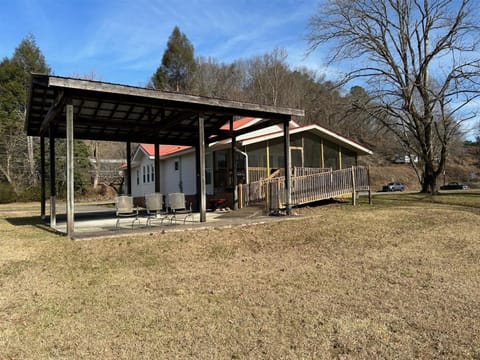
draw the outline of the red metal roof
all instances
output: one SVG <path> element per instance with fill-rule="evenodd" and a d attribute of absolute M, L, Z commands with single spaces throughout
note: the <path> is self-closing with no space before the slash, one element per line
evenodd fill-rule
<path fill-rule="evenodd" d="M 234 121 L 233 124 L 233 129 L 236 130 L 246 125 L 250 122 L 256 119 L 252 117 L 245 117 Z M 225 123 L 220 129 L 224 130 L 228 130 L 230 129 L 229 124 L 230 123 Z"/>
<path fill-rule="evenodd" d="M 168 145 L 160 145 L 160 156 L 166 156 L 178 152 L 192 148 L 190 146 Z M 245 117 L 234 121 L 233 125 L 234 131 L 245 126 L 248 126 L 249 123 L 256 119 L 252 117 Z M 149 156 L 154 156 L 155 151 L 154 144 L 139 144 Z M 220 128 L 223 130 L 229 130 L 229 123 L 227 123 Z"/>
<path fill-rule="evenodd" d="M 168 155 L 191 148 L 190 146 L 172 145 L 160 145 L 160 156 L 164 156 Z M 149 156 L 155 156 L 155 145 L 153 144 L 140 144 L 140 145 Z"/>

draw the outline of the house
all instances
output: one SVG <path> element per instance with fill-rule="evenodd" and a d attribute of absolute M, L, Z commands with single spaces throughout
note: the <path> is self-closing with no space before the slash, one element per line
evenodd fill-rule
<path fill-rule="evenodd" d="M 233 186 L 232 163 L 236 163 L 236 183 L 249 183 L 266 177 L 284 166 L 283 130 L 281 125 L 274 125 L 263 129 L 248 132 L 235 138 L 235 158 L 232 157 L 232 146 L 231 139 L 216 141 L 212 139 L 206 151 L 205 165 L 206 190 L 207 196 L 230 198 Z M 300 126 L 292 121 L 290 125 L 290 148 L 292 168 L 326 168 L 334 170 L 346 168 L 357 165 L 358 156 L 373 154 L 370 150 L 346 138 L 315 124 Z M 160 145 L 160 193 L 184 192 L 195 208 L 196 193 L 196 176 L 195 149 L 188 146 Z M 153 144 L 139 144 L 133 155 L 131 165 L 131 181 L 132 195 L 137 203 L 141 203 L 145 195 L 155 191 L 155 149 Z M 234 130 L 246 128 L 255 124 L 262 119 L 254 118 L 242 118 L 233 122 Z M 228 130 L 230 124 L 226 123 L 222 129 Z"/>

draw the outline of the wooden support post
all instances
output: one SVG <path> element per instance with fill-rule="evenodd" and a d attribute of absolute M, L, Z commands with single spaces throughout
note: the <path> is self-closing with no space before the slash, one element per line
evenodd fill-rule
<path fill-rule="evenodd" d="M 368 166 L 367 169 L 368 186 L 368 199 L 370 206 L 372 203 L 372 196 L 370 180 L 370 166 Z"/>
<path fill-rule="evenodd" d="M 200 194 L 200 207 L 199 205 L 200 213 L 200 222 L 206 222 L 206 188 L 205 165 L 205 139 L 204 118 L 202 114 L 199 114 L 198 119 L 198 139 L 197 154 L 199 166 L 198 169 L 198 186 L 197 190 Z"/>
<path fill-rule="evenodd" d="M 56 162 L 55 147 L 55 128 L 50 127 L 49 132 L 49 146 L 50 168 L 50 228 L 56 228 L 56 173 L 55 166 Z"/>
<path fill-rule="evenodd" d="M 356 185 L 355 180 L 356 182 L 355 175 L 355 169 L 353 165 L 351 168 L 352 187 L 352 205 L 355 206 L 356 204 Z"/>
<path fill-rule="evenodd" d="M 159 193 L 160 191 L 161 193 L 160 186 L 160 144 L 156 143 L 155 144 L 155 160 L 154 164 L 155 172 L 155 192 Z"/>
<path fill-rule="evenodd" d="M 284 142 L 285 174 L 285 191 L 286 211 L 287 215 L 291 215 L 291 170 L 290 172 L 291 164 L 290 143 L 289 124 L 289 120 L 284 121 Z"/>
<path fill-rule="evenodd" d="M 73 125 L 73 105 L 69 99 L 66 106 L 66 144 L 67 156 L 66 160 L 67 168 L 67 235 L 69 239 L 73 240 L 74 232 L 74 144 L 73 140 L 74 136 Z"/>
<path fill-rule="evenodd" d="M 231 154 L 232 172 L 232 176 L 233 208 L 234 210 L 238 210 L 238 201 L 237 178 L 237 172 L 236 149 L 236 138 L 234 134 L 233 123 L 233 117 L 231 117 L 229 122 L 230 132 L 232 137 L 231 140 Z"/>
<path fill-rule="evenodd" d="M 126 146 L 127 166 L 127 176 L 126 183 L 127 181 L 126 188 L 127 195 L 132 195 L 132 190 L 131 171 L 131 143 L 127 141 Z"/>
<path fill-rule="evenodd" d="M 41 186 L 41 219 L 44 220 L 46 219 L 46 172 L 45 149 L 45 137 L 41 135 L 40 140 L 40 164 Z"/>
<path fill-rule="evenodd" d="M 243 186 L 244 185 L 240 184 L 238 186 L 237 184 L 238 190 L 238 199 L 239 197 L 238 205 L 239 203 L 238 209 L 243 208 Z"/>
<path fill-rule="evenodd" d="M 321 144 L 321 150 L 320 148 L 321 154 L 321 167 L 324 168 L 325 168 L 325 163 L 324 152 L 324 148 L 323 137 L 321 140 L 320 146 Z"/>
<path fill-rule="evenodd" d="M 270 156 L 269 141 L 267 141 L 266 146 L 266 166 L 267 172 L 266 177 L 267 179 L 270 175 Z"/>

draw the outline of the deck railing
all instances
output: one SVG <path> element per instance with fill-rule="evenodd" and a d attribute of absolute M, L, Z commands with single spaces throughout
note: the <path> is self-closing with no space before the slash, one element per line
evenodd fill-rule
<path fill-rule="evenodd" d="M 270 169 L 270 174 L 267 167 L 249 167 L 248 169 L 249 175 L 249 179 L 250 183 L 266 179 L 271 176 L 275 169 Z M 318 173 L 332 171 L 332 168 L 324 168 L 302 167 L 292 167 L 292 176 L 300 176 Z M 284 168 L 280 168 L 280 173 L 276 176 L 284 176 Z"/>
<path fill-rule="evenodd" d="M 291 176 L 291 205 L 301 205 L 307 203 L 328 199 L 351 193 L 354 199 L 357 192 L 370 190 L 369 181 L 369 172 L 367 167 L 360 167 L 358 166 L 345 169 L 319 172 L 296 176 Z M 285 208 L 286 203 L 285 176 L 256 181 L 249 184 L 242 184 L 238 186 L 239 204 L 240 208 L 256 203 L 264 203 L 268 210 Z"/>

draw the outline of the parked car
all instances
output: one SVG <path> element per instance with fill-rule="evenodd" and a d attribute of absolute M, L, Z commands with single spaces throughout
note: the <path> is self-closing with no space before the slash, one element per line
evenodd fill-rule
<path fill-rule="evenodd" d="M 405 186 L 403 183 L 399 182 L 390 182 L 382 187 L 382 191 L 384 192 L 403 191 L 405 190 Z"/>
<path fill-rule="evenodd" d="M 439 188 L 442 190 L 465 190 L 469 188 L 468 185 L 465 184 L 460 182 L 450 182 L 446 185 L 444 185 Z"/>

